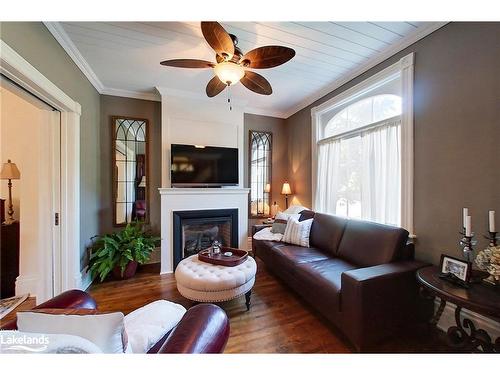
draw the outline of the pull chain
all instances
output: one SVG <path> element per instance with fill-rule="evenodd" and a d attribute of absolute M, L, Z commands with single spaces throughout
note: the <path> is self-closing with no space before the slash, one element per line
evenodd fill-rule
<path fill-rule="evenodd" d="M 232 111 L 231 99 L 230 92 L 230 85 L 228 82 L 227 87 L 227 101 L 229 105 L 229 110 Z"/>

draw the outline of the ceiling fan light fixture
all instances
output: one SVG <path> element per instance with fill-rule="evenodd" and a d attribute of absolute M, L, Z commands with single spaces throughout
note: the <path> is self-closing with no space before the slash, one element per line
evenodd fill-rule
<path fill-rule="evenodd" d="M 240 81 L 240 79 L 244 77 L 245 71 L 243 67 L 235 63 L 227 61 L 225 61 L 216 65 L 214 69 L 215 73 L 220 80 L 228 85 L 232 85 Z"/>

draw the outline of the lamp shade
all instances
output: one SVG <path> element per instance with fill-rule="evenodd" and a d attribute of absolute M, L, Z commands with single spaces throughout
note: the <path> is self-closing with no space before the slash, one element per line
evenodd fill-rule
<path fill-rule="evenodd" d="M 142 176 L 142 178 L 138 186 L 142 188 L 146 187 L 146 176 Z"/>
<path fill-rule="evenodd" d="M 286 195 L 288 195 L 292 194 L 290 186 L 288 182 L 285 182 L 283 185 L 282 189 L 281 194 Z"/>
<path fill-rule="evenodd" d="M 268 184 L 266 184 L 264 191 L 265 193 L 269 193 L 271 190 L 271 186 L 268 182 Z"/>
<path fill-rule="evenodd" d="M 3 164 L 2 169 L 0 173 L 0 179 L 20 179 L 20 172 L 15 163 L 12 163 L 10 159 L 9 158 L 8 162 Z"/>

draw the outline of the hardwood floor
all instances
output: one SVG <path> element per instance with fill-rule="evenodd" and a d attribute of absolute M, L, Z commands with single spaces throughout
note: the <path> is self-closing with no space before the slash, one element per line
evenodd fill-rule
<path fill-rule="evenodd" d="M 226 312 L 230 318 L 231 332 L 225 353 L 350 353 L 351 349 L 348 343 L 334 327 L 276 278 L 266 270 L 264 264 L 257 259 L 258 269 L 256 281 L 252 294 L 252 303 L 250 311 L 246 311 L 244 296 L 232 301 L 219 304 Z M 180 295 L 176 288 L 175 278 L 172 274 L 158 275 L 159 269 L 156 265 L 143 266 L 133 279 L 122 281 L 111 281 L 91 286 L 89 292 L 98 301 L 99 310 L 107 312 L 120 311 L 127 313 L 157 299 L 166 299 L 180 304 L 188 308 L 194 304 Z M 392 340 L 377 347 L 377 352 L 395 353 L 422 352 L 426 353 L 450 351 L 436 335 L 418 331 L 396 340 Z"/>

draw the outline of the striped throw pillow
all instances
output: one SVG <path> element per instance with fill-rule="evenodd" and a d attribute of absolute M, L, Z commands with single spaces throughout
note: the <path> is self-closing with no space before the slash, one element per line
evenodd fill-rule
<path fill-rule="evenodd" d="M 313 218 L 300 222 L 295 218 L 289 218 L 282 241 L 285 242 L 305 247 L 309 247 L 309 240 L 311 227 L 313 222 Z"/>

